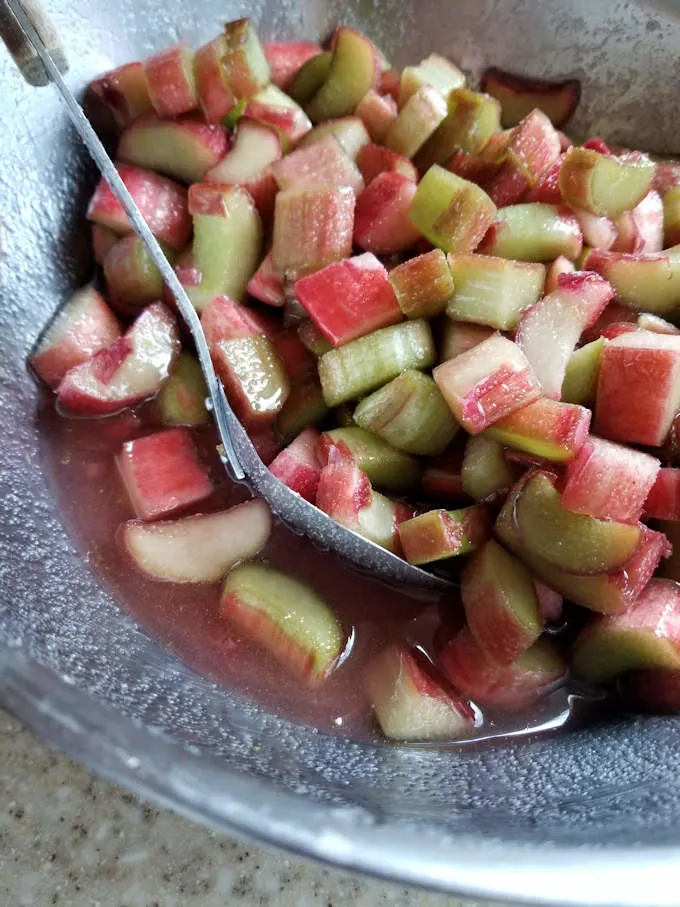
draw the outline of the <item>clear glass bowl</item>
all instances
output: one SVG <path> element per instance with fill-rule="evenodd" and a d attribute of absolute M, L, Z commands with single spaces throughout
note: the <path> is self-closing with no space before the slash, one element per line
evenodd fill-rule
<path fill-rule="evenodd" d="M 393 879 L 476 896 L 576 904 L 678 904 L 680 852 L 680 723 L 673 719 L 632 719 L 542 741 L 476 751 L 362 745 L 289 723 L 206 681 L 159 647 L 120 610 L 101 587 L 63 527 L 48 478 L 41 469 L 41 443 L 35 417 L 38 394 L 24 367 L 25 356 L 54 307 L 88 275 L 89 263 L 83 212 L 96 176 L 51 88 L 29 89 L 3 53 L 0 62 L 0 175 L 2 258 L 0 262 L 0 407 L 3 429 L 0 464 L 0 702 L 45 738 L 95 769 L 195 819 L 331 862 Z M 366 30 L 399 65 L 438 50 L 475 74 L 489 62 L 520 72 L 581 77 L 585 91 L 573 130 L 600 133 L 620 143 L 662 151 L 675 151 L 680 13 L 677 3 L 492 0 L 406 0 L 256 3 L 251 12 L 266 37 L 311 38 L 327 35 L 337 22 L 351 22 Z M 175 0 L 76 0 L 50 4 L 71 58 L 70 84 L 78 92 L 95 73 L 165 46 L 181 33 L 196 45 L 244 10 L 230 0 L 189 4 Z"/>

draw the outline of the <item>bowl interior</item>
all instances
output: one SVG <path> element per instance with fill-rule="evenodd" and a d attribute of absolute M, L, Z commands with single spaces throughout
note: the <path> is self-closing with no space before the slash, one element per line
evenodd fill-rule
<path fill-rule="evenodd" d="M 25 356 L 52 310 L 88 276 L 87 233 L 82 213 L 96 176 L 52 89 L 29 89 L 4 54 L 0 56 L 0 180 L 2 240 L 0 267 L 0 407 L 5 428 L 0 456 L 0 699 L 51 739 L 89 763 L 197 817 L 331 860 L 399 878 L 456 890 L 584 903 L 676 903 L 652 897 L 634 873 L 638 859 L 657 865 L 657 884 L 671 864 L 680 836 L 680 723 L 668 718 L 624 721 L 538 742 L 477 751 L 396 748 L 349 743 L 282 720 L 197 676 L 138 629 L 106 594 L 64 530 L 49 481 L 41 469 L 41 443 L 36 424 L 37 393 L 24 368 Z M 572 133 L 599 133 L 617 142 L 667 152 L 678 151 L 676 123 L 680 13 L 672 3 L 459 0 L 445 5 L 429 0 L 257 3 L 249 10 L 266 38 L 325 38 L 339 21 L 359 25 L 399 66 L 438 50 L 475 75 L 488 63 L 528 74 L 581 78 L 585 90 Z M 185 37 L 196 46 L 213 35 L 224 20 L 245 14 L 238 3 L 210 0 L 195 4 L 191 17 L 181 0 L 121 0 L 117 4 L 72 0 L 50 4 L 71 58 L 70 84 L 77 92 L 96 73 Z M 530 895 L 523 873 L 533 872 Z"/>

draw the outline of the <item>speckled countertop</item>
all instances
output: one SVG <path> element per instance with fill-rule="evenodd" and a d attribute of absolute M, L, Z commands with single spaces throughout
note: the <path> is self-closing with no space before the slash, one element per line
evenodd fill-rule
<path fill-rule="evenodd" d="M 0 904 L 6 907 L 222 907 L 234 905 L 276 907 L 456 907 L 461 903 L 455 898 L 433 895 L 348 875 L 219 835 L 167 811 L 154 807 L 89 772 L 66 757 L 45 747 L 38 739 L 7 714 L 0 712 Z"/>

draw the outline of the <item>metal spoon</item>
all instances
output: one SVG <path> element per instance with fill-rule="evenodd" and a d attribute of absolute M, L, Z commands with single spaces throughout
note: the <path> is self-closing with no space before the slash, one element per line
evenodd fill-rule
<path fill-rule="evenodd" d="M 221 460 L 236 480 L 245 480 L 253 491 L 265 499 L 275 514 L 292 529 L 308 537 L 321 548 L 334 550 L 348 561 L 373 575 L 398 583 L 444 591 L 452 589 L 451 582 L 409 564 L 397 556 L 339 524 L 290 489 L 272 474 L 259 457 L 247 434 L 228 403 L 221 383 L 217 377 L 197 313 L 97 135 L 60 73 L 67 69 L 66 59 L 53 26 L 39 4 L 32 0 L 0 0 L 0 34 L 25 77 L 31 84 L 40 85 L 51 81 L 58 90 L 76 129 L 98 168 L 127 214 L 134 229 L 143 242 L 174 298 L 179 312 L 190 330 L 210 395 L 210 404 L 222 443 Z"/>

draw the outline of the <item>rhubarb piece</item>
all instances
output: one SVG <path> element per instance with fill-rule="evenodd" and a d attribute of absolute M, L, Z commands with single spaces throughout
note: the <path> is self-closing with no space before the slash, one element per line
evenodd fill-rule
<path fill-rule="evenodd" d="M 116 169 L 136 203 L 145 221 L 156 237 L 174 249 L 181 249 L 187 244 L 191 231 L 191 219 L 188 212 L 186 190 L 171 180 L 147 170 L 126 164 L 118 164 Z M 133 229 L 127 215 L 103 178 L 99 182 L 87 210 L 88 220 L 106 227 L 121 235 L 132 233 Z"/>
<path fill-rule="evenodd" d="M 377 435 L 357 426 L 353 425 L 349 427 L 338 428 L 322 434 L 319 443 L 319 455 L 323 465 L 345 459 L 354 462 L 362 472 L 366 474 L 372 485 L 389 492 L 404 493 L 412 490 L 419 485 L 421 470 L 418 462 L 414 457 L 395 448 Z"/>
<path fill-rule="evenodd" d="M 447 115 L 427 141 L 423 143 L 416 156 L 415 162 L 421 172 L 425 172 L 432 164 L 444 164 L 457 149 L 475 156 L 479 153 L 493 133 L 499 129 L 500 106 L 491 96 L 463 88 L 452 90 L 447 99 Z"/>
<path fill-rule="evenodd" d="M 313 186 L 321 184 L 339 187 L 350 186 L 356 195 L 363 189 L 364 183 L 360 172 L 352 160 L 342 148 L 334 136 L 328 135 L 308 146 L 300 147 L 272 165 L 272 172 L 281 190 Z"/>
<path fill-rule="evenodd" d="M 569 204 L 586 210 L 598 216 L 615 217 L 633 208 L 640 203 L 651 187 L 654 176 L 655 165 L 649 158 L 637 152 L 618 156 L 603 154 L 591 149 L 572 147 L 567 151 L 560 170 L 559 183 L 563 198 Z"/>
<path fill-rule="evenodd" d="M 662 199 L 663 211 L 663 247 L 665 248 L 677 245 L 680 241 L 680 186 L 676 186 L 664 194 Z"/>
<path fill-rule="evenodd" d="M 92 248 L 94 259 L 97 264 L 101 265 L 107 253 L 119 239 L 119 235 L 108 228 L 97 224 L 92 224 L 91 232 L 92 234 Z"/>
<path fill-rule="evenodd" d="M 408 66 L 403 70 L 400 81 L 398 104 L 400 110 L 404 107 L 412 95 L 425 86 L 430 86 L 436 89 L 442 96 L 446 97 L 455 89 L 463 88 L 465 84 L 465 76 L 455 65 L 445 58 L 437 54 L 432 54 L 417 66 Z"/>
<path fill-rule="evenodd" d="M 185 182 L 196 182 L 228 152 L 230 143 L 227 131 L 220 125 L 201 122 L 190 117 L 183 117 L 172 120 L 161 119 L 157 114 L 148 114 L 137 119 L 125 129 L 120 138 L 117 155 L 120 160 L 159 172 Z"/>
<path fill-rule="evenodd" d="M 307 427 L 285 448 L 276 457 L 269 466 L 270 471 L 286 485 L 305 499 L 314 503 L 322 468 L 317 453 L 317 446 L 319 438 L 319 433 L 314 427 Z"/>
<path fill-rule="evenodd" d="M 616 251 L 634 253 L 657 253 L 661 251 L 664 245 L 664 204 L 659 194 L 651 189 L 637 206 L 621 215 L 614 222 L 619 235 L 612 247 Z"/>
<path fill-rule="evenodd" d="M 572 511 L 600 519 L 636 524 L 641 518 L 643 507 L 659 473 L 659 461 L 648 454 L 592 436 L 585 443 L 575 460 L 567 467 L 562 495 L 562 505 Z"/>
<path fill-rule="evenodd" d="M 122 66 L 109 72 L 90 83 L 88 91 L 102 102 L 111 113 L 117 125 L 122 128 L 126 126 L 139 116 L 152 110 L 152 105 L 143 65 L 139 62 L 133 62 Z"/>
<path fill-rule="evenodd" d="M 298 280 L 295 285 L 296 297 L 321 331 L 333 346 L 338 347 L 378 329 L 402 321 L 402 315 L 388 278 L 387 271 L 373 254 L 365 254 L 329 265 L 313 274 Z"/>
<path fill-rule="evenodd" d="M 153 579 L 179 583 L 217 582 L 236 564 L 259 553 L 267 542 L 271 533 L 271 513 L 263 500 L 255 499 L 227 510 L 205 515 L 201 514 L 176 520 L 147 523 L 137 520 L 128 521 L 121 526 L 119 534 L 120 543 L 141 570 Z"/>
<path fill-rule="evenodd" d="M 194 61 L 196 86 L 200 104 L 205 117 L 208 122 L 221 122 L 236 106 L 237 100 L 232 91 L 222 62 L 227 52 L 227 43 L 224 35 L 220 35 L 202 47 L 196 52 Z"/>
<path fill-rule="evenodd" d="M 612 440 L 660 447 L 668 433 L 675 413 L 680 406 L 680 337 L 654 333 L 649 331 L 637 331 L 614 338 L 604 347 L 598 383 L 594 425 L 597 433 Z"/>
<path fill-rule="evenodd" d="M 272 81 L 276 86 L 285 91 L 289 88 L 296 75 L 308 60 L 312 59 L 323 52 L 320 45 L 308 42 L 286 42 L 264 42 L 263 48 L 269 67 Z"/>
<path fill-rule="evenodd" d="M 503 127 L 513 126 L 529 113 L 536 108 L 544 112 L 556 128 L 563 126 L 571 117 L 579 102 L 581 90 L 580 82 L 575 79 L 560 81 L 549 81 L 511 74 L 495 67 L 490 67 L 484 73 L 481 80 L 481 89 L 499 100 L 502 110 Z"/>
<path fill-rule="evenodd" d="M 317 425 L 327 416 L 329 409 L 325 402 L 319 381 L 316 376 L 310 376 L 299 383 L 293 385 L 277 417 L 276 424 L 277 432 L 285 442 L 291 442 L 305 427 Z"/>
<path fill-rule="evenodd" d="M 618 675 L 631 670 L 653 669 L 680 670 L 680 585 L 670 580 L 652 579 L 626 614 L 596 617 L 581 633 L 573 646 L 571 666 L 577 676 L 594 683 L 606 683 Z"/>
<path fill-rule="evenodd" d="M 483 190 L 474 184 L 457 176 L 438 165 L 433 165 L 422 178 L 409 210 L 409 216 L 414 224 L 431 243 L 449 252 L 472 252 L 480 243 L 496 216 L 496 207 Z"/>
<path fill-rule="evenodd" d="M 440 653 L 438 663 L 445 675 L 455 687 L 478 704 L 520 709 L 529 705 L 564 678 L 566 671 L 566 665 L 555 649 L 546 640 L 539 640 L 510 664 L 502 665 L 492 660 L 476 641 L 468 629 L 464 629 L 453 637 Z"/>
<path fill-rule="evenodd" d="M 371 144 L 362 147 L 357 158 L 357 165 L 363 177 L 365 184 L 369 185 L 378 175 L 384 172 L 396 172 L 402 174 L 416 183 L 418 179 L 418 173 L 412 162 L 407 158 L 379 145 Z"/>
<path fill-rule="evenodd" d="M 247 288 L 248 294 L 258 300 L 272 306 L 281 307 L 285 304 L 285 295 L 282 280 L 273 265 L 271 252 L 268 252 L 255 273 L 248 283 Z"/>
<path fill-rule="evenodd" d="M 306 61 L 300 68 L 291 82 L 287 90 L 291 97 L 299 104 L 306 104 L 318 92 L 328 77 L 333 56 L 332 51 L 324 51 Z"/>
<path fill-rule="evenodd" d="M 393 268 L 389 274 L 389 279 L 402 312 L 407 318 L 428 318 L 441 313 L 454 293 L 454 284 L 446 257 L 440 249 L 433 250 L 411 259 Z"/>
<path fill-rule="evenodd" d="M 680 245 L 658 254 L 644 254 L 632 255 L 594 250 L 589 253 L 582 267 L 598 272 L 615 287 L 618 301 L 630 309 L 673 317 L 680 311 Z"/>
<path fill-rule="evenodd" d="M 547 117 L 538 110 L 533 110 L 511 131 L 497 172 L 484 182 L 484 186 L 491 199 L 499 206 L 514 204 L 522 200 L 527 190 L 538 187 L 542 180 L 560 160 L 560 147 L 559 136 Z"/>
<path fill-rule="evenodd" d="M 120 336 L 121 330 L 118 321 L 102 296 L 92 286 L 88 285 L 79 290 L 62 306 L 41 336 L 30 358 L 30 365 L 42 380 L 55 390 L 69 370 L 84 363 L 101 350 L 111 346 Z"/>
<path fill-rule="evenodd" d="M 396 118 L 397 114 L 397 104 L 390 95 L 382 95 L 371 88 L 361 100 L 355 110 L 355 115 L 361 119 L 372 142 L 378 143 L 383 141 L 390 127 Z"/>
<path fill-rule="evenodd" d="M 455 447 L 441 457 L 428 459 L 425 463 L 421 484 L 421 490 L 426 497 L 440 502 L 461 503 L 467 500 L 467 496 L 463 489 L 462 482 L 463 450 Z"/>
<path fill-rule="evenodd" d="M 509 664 L 514 661 L 535 643 L 544 628 L 531 575 L 525 566 L 491 538 L 470 560 L 463 569 L 461 577 L 461 594 L 469 630 L 477 643 L 491 660 L 501 664 Z"/>
<path fill-rule="evenodd" d="M 355 200 L 353 189 L 346 187 L 315 186 L 298 188 L 279 192 L 276 198 L 272 254 L 273 265 L 278 272 L 291 280 L 316 271 L 331 263 L 351 256 Z"/>
<path fill-rule="evenodd" d="M 297 335 L 297 331 L 291 328 L 278 329 L 268 327 L 265 321 L 265 330 L 271 337 L 275 351 L 279 357 L 292 384 L 298 383 L 316 375 L 316 359 L 307 349 Z"/>
<path fill-rule="evenodd" d="M 436 356 L 431 332 L 428 323 L 422 320 L 415 320 L 384 328 L 325 354 L 319 361 L 319 375 L 326 403 L 332 407 L 370 392 L 391 380 L 407 369 L 426 369 L 432 366 Z"/>
<path fill-rule="evenodd" d="M 652 487 L 644 504 L 645 519 L 649 518 L 675 522 L 680 520 L 680 469 L 672 467 L 664 467 L 659 470 Z M 659 461 L 653 460 L 657 465 Z"/>
<path fill-rule="evenodd" d="M 270 82 L 270 72 L 265 53 L 260 42 L 256 31 L 248 18 L 231 21 L 225 25 L 226 47 L 222 62 L 229 87 L 237 99 L 250 97 Z"/>
<path fill-rule="evenodd" d="M 259 211 L 261 218 L 268 220 L 272 215 L 277 186 L 270 166 L 281 158 L 281 142 L 275 130 L 257 121 L 242 117 L 239 121 L 233 148 L 214 166 L 205 175 L 206 181 L 239 185 L 249 192 Z"/>
<path fill-rule="evenodd" d="M 209 395 L 206 383 L 198 361 L 190 353 L 182 352 L 179 357 L 172 373 L 159 392 L 157 402 L 162 420 L 166 425 L 194 426 L 207 423 L 210 418 L 205 403 Z"/>
<path fill-rule="evenodd" d="M 290 385 L 282 363 L 266 330 L 262 321 L 253 313 L 224 296 L 215 296 L 205 307 L 201 316 L 201 322 L 216 370 L 224 385 L 227 395 L 239 418 L 249 427 L 257 427 L 272 421 L 280 411 L 290 391 Z"/>
<path fill-rule="evenodd" d="M 421 662 L 416 653 L 402 644 L 391 644 L 381 651 L 369 664 L 366 674 L 366 689 L 382 732 L 390 739 L 406 741 L 422 741 L 455 740 L 469 736 L 475 725 L 475 714 L 470 704 L 462 697 L 433 678 L 432 674 Z"/>
<path fill-rule="evenodd" d="M 569 463 L 577 456 L 587 438 L 591 417 L 591 412 L 583 407 L 556 401 L 546 398 L 542 398 L 519 409 L 497 421 L 487 429 L 486 434 L 489 438 L 547 461 L 559 463 Z"/>
<path fill-rule="evenodd" d="M 556 400 L 560 398 L 562 385 L 568 362 L 583 331 L 594 323 L 614 296 L 614 290 L 610 284 L 594 273 L 586 272 L 575 272 L 561 277 L 556 290 L 546 296 L 524 315 L 517 331 L 517 342 L 529 361 L 545 395 Z"/>
<path fill-rule="evenodd" d="M 511 330 L 517 326 L 524 311 L 537 303 L 542 293 L 546 270 L 541 264 L 510 261 L 506 259 L 474 254 L 449 255 L 448 261 L 455 289 L 446 309 L 447 316 L 451 319 L 489 325 L 500 330 Z"/>
<path fill-rule="evenodd" d="M 248 282 L 255 272 L 261 257 L 262 229 L 258 213 L 249 194 L 237 186 L 215 183 L 196 183 L 189 189 L 189 208 L 194 225 L 193 262 L 201 276 L 197 293 L 192 295 L 192 301 L 200 312 L 213 296 L 226 295 L 238 300 L 245 296 Z"/>
<path fill-rule="evenodd" d="M 174 428 L 127 442 L 116 460 L 124 485 L 137 516 L 145 521 L 165 516 L 197 503 L 211 495 L 215 487 L 199 458 L 187 428 Z"/>
<path fill-rule="evenodd" d="M 131 306 L 143 306 L 159 299 L 163 295 L 164 279 L 141 239 L 135 233 L 118 239 L 118 241 L 106 255 L 102 265 L 109 290 L 118 301 Z M 173 251 L 166 247 L 163 251 L 172 264 L 174 257 Z"/>
<path fill-rule="evenodd" d="M 297 329 L 297 333 L 299 338 L 302 343 L 317 359 L 333 348 L 329 342 L 311 319 L 306 319 L 300 323 Z"/>
<path fill-rule="evenodd" d="M 357 116 L 347 116 L 321 123 L 306 133 L 297 146 L 304 147 L 313 144 L 328 135 L 333 136 L 346 154 L 355 162 L 362 147 L 369 144 L 371 139 L 361 119 Z"/>
<path fill-rule="evenodd" d="M 365 251 L 380 255 L 392 255 L 403 252 L 416 244 L 420 238 L 420 234 L 409 218 L 408 214 L 411 203 L 416 192 L 416 184 L 403 174 L 392 172 L 384 172 L 374 178 L 358 197 L 355 210 L 354 243 Z"/>
<path fill-rule="evenodd" d="M 638 328 L 642 330 L 648 330 L 657 333 L 675 335 L 680 334 L 680 329 L 664 319 L 658 316 L 648 313 L 642 313 L 638 316 L 636 324 Z"/>
<path fill-rule="evenodd" d="M 626 322 L 633 325 L 637 325 L 637 317 L 636 313 L 615 301 L 612 301 L 605 309 L 595 323 L 584 331 L 581 337 L 581 343 L 587 344 L 602 337 L 607 340 L 606 334 L 612 325 L 618 324 Z M 585 260 L 590 261 L 590 252 Z"/>
<path fill-rule="evenodd" d="M 158 53 L 143 63 L 150 99 L 153 107 L 158 114 L 165 117 L 172 117 L 195 109 L 198 105 L 198 99 L 194 71 L 194 53 L 188 46 L 180 44 Z"/>
<path fill-rule="evenodd" d="M 527 478 L 521 480 L 509 494 L 496 521 L 495 534 L 506 547 L 523 561 L 534 575 L 558 592 L 577 604 L 602 613 L 622 613 L 628 610 L 648 582 L 659 565 L 661 558 L 669 556 L 670 548 L 666 536 L 640 524 L 641 540 L 639 546 L 620 570 L 611 573 L 592 575 L 578 575 L 560 570 L 534 554 L 525 545 L 518 528 L 515 515 L 517 506 Z"/>
<path fill-rule="evenodd" d="M 175 319 L 162 303 L 155 303 L 144 310 L 124 336 L 119 338 L 110 346 L 99 350 L 88 360 L 71 368 L 60 383 L 57 392 L 59 405 L 68 412 L 82 416 L 96 416 L 112 414 L 156 394 L 170 373 L 180 350 L 180 343 Z"/>
<path fill-rule="evenodd" d="M 461 472 L 462 490 L 479 503 L 494 501 L 505 496 L 518 477 L 516 468 L 504 458 L 502 444 L 483 434 L 467 438 Z"/>
<path fill-rule="evenodd" d="M 434 88 L 426 85 L 419 89 L 409 98 L 388 130 L 383 141 L 389 149 L 408 158 L 413 158 L 419 150 L 435 132 L 446 116 L 447 112 L 447 104 L 441 94 Z"/>
<path fill-rule="evenodd" d="M 410 368 L 361 401 L 354 412 L 354 420 L 361 427 L 376 434 L 398 449 L 411 454 L 426 456 L 439 456 L 446 450 L 458 430 L 458 426 L 453 418 L 441 393 L 431 377 Z"/>
<path fill-rule="evenodd" d="M 257 121 L 277 131 L 284 153 L 289 151 L 311 128 L 311 122 L 302 109 L 293 99 L 272 84 L 269 84 L 246 102 L 239 102 L 243 104 L 242 115 Z"/>
<path fill-rule="evenodd" d="M 582 247 L 582 236 L 579 224 L 573 214 L 567 209 L 540 203 L 512 205 L 499 209 L 493 222 L 478 250 L 483 253 L 521 261 L 549 262 L 562 255 L 571 260 L 578 258 Z"/>
<path fill-rule="evenodd" d="M 606 342 L 605 337 L 601 337 L 586 344 L 573 352 L 570 357 L 562 384 L 562 400 L 566 403 L 579 403 L 583 406 L 589 406 L 594 403 L 602 358 L 602 351 Z"/>
<path fill-rule="evenodd" d="M 353 462 L 340 461 L 326 465 L 322 471 L 317 492 L 316 505 L 333 519 L 367 539 L 397 554 L 401 552 L 398 528 L 402 521 L 410 519 L 414 513 L 411 508 L 396 502 L 373 490 L 368 479 Z"/>
<path fill-rule="evenodd" d="M 573 214 L 580 226 L 584 242 L 587 246 L 604 250 L 609 250 L 615 246 L 620 236 L 619 231 L 614 222 L 608 218 L 598 216 L 583 209 L 571 207 Z"/>
<path fill-rule="evenodd" d="M 478 345 L 496 333 L 493 328 L 483 325 L 452 321 L 446 318 L 440 326 L 439 353 L 439 359 L 442 363 Z"/>
<path fill-rule="evenodd" d="M 518 498 L 515 511 L 517 527 L 523 542 L 529 552 L 561 570 L 571 573 L 585 575 L 614 572 L 619 569 L 631 558 L 641 541 L 641 531 L 638 525 L 606 521 L 567 510 L 554 484 L 554 477 L 538 470 L 527 481 Z"/>
<path fill-rule="evenodd" d="M 369 89 L 375 87 L 379 73 L 377 52 L 375 46 L 363 35 L 350 27 L 341 27 L 336 30 L 333 41 L 332 56 L 328 73 L 320 87 L 306 104 L 306 111 L 314 123 L 351 114 Z"/>
<path fill-rule="evenodd" d="M 490 521 L 488 512 L 484 506 L 472 506 L 453 511 L 432 510 L 402 522 L 399 526 L 399 534 L 405 558 L 413 565 L 421 565 L 472 553 L 485 543 L 490 533 Z"/>
<path fill-rule="evenodd" d="M 511 341 L 499 335 L 494 335 L 466 352 L 439 365 L 433 372 L 434 378 L 457 421 L 471 434 L 478 434 L 499 419 L 530 403 L 541 394 L 530 365 L 521 349 Z"/>
<path fill-rule="evenodd" d="M 308 586 L 282 572 L 257 563 L 247 563 L 238 566 L 230 572 L 224 584 L 220 605 L 222 614 L 235 629 L 272 654 L 278 661 L 309 682 L 319 682 L 330 672 L 341 653 L 344 643 L 344 635 L 338 620 L 325 602 Z"/>

